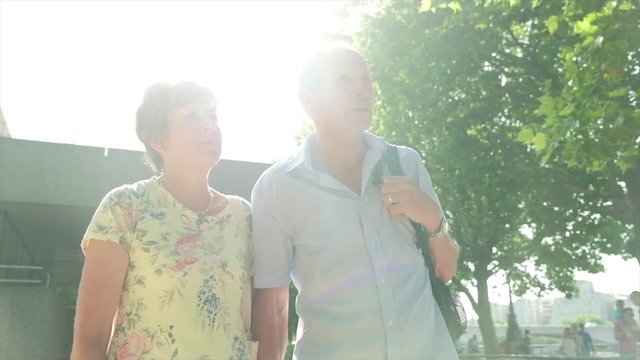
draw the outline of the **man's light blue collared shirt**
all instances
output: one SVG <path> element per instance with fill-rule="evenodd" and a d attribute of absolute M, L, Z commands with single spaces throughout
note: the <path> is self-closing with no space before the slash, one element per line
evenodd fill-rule
<path fill-rule="evenodd" d="M 300 318 L 294 357 L 301 360 L 312 359 L 457 359 L 455 349 L 433 297 L 423 257 L 416 246 L 414 230 L 407 219 L 393 219 L 382 202 L 379 183 L 375 179 L 375 169 L 384 147 L 384 140 L 365 132 L 364 137 L 368 148 L 363 163 L 361 194 L 356 193 L 331 176 L 313 168 L 310 156 L 310 144 L 316 139 L 312 135 L 296 155 L 273 166 L 262 175 L 253 190 L 252 201 L 255 250 L 255 288 L 287 287 L 291 279 L 299 291 L 296 306 Z M 429 176 L 417 152 L 405 147 L 399 147 L 399 157 L 404 172 L 416 180 L 422 190 L 437 201 Z"/>

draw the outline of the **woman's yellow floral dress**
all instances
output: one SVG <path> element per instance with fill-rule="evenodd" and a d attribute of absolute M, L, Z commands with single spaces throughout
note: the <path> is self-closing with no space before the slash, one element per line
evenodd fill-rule
<path fill-rule="evenodd" d="M 96 212 L 82 242 L 83 251 L 95 239 L 120 243 L 129 255 L 129 264 L 114 324 L 114 330 L 108 352 L 108 359 L 248 359 L 247 339 L 243 324 L 241 299 L 246 282 L 251 274 L 252 260 L 249 204 L 240 197 L 228 196 L 229 203 L 218 215 L 201 217 L 179 203 L 154 177 L 131 185 L 126 185 L 113 190 L 104 198 Z"/>

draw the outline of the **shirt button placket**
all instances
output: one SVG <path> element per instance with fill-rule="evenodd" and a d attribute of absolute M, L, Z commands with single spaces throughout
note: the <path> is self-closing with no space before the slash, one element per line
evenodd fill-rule
<path fill-rule="evenodd" d="M 379 234 L 375 224 L 377 223 L 368 212 L 365 207 L 361 209 L 361 219 L 363 226 L 363 230 L 367 245 L 374 269 L 374 275 L 376 279 L 378 299 L 382 313 L 382 319 L 385 329 L 387 341 L 387 354 L 388 358 L 393 358 L 398 352 L 398 336 L 395 318 L 395 313 L 393 297 L 388 273 L 387 272 L 387 263 L 385 253 L 380 243 Z M 364 202 L 361 202 L 362 206 L 364 207 Z"/>

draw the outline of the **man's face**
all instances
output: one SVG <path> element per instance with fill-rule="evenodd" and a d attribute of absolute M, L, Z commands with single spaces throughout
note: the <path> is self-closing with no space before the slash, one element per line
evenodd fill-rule
<path fill-rule="evenodd" d="M 318 85 L 313 91 L 310 103 L 316 125 L 334 131 L 353 133 L 360 133 L 368 129 L 371 125 L 373 106 L 375 98 L 370 71 L 365 61 L 360 54 L 348 49 L 340 49 L 329 55 L 321 67 L 322 71 Z"/>

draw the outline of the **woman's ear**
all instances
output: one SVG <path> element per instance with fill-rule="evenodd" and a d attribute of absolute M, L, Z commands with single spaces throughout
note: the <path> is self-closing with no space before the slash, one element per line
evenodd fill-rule
<path fill-rule="evenodd" d="M 165 142 L 163 137 L 156 135 L 154 135 L 149 137 L 149 145 L 151 148 L 159 153 L 163 153 L 166 148 Z"/>

